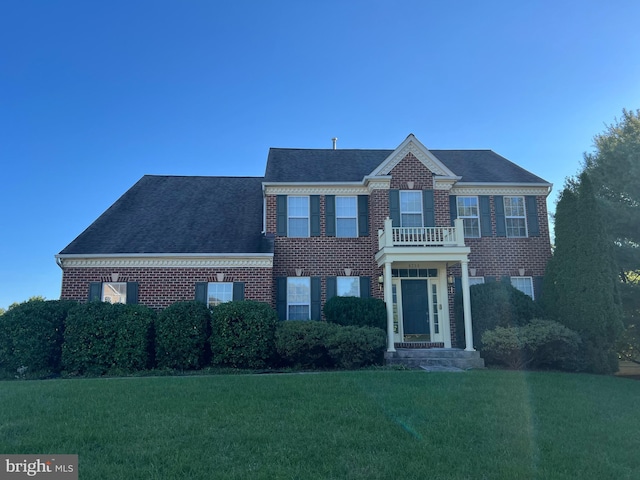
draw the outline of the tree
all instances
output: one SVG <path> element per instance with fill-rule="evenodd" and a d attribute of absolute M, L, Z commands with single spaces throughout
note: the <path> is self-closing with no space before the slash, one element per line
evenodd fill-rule
<path fill-rule="evenodd" d="M 604 215 L 606 227 L 612 238 L 618 269 L 619 283 L 625 328 L 619 348 L 619 352 L 622 358 L 640 363 L 640 175 L 640 109 L 635 112 L 623 110 L 623 117 L 594 138 L 595 151 L 585 155 L 584 169 L 593 180 L 598 200 Z"/>
<path fill-rule="evenodd" d="M 548 265 L 544 283 L 543 302 L 548 315 L 570 329 L 579 333 L 583 342 L 583 370 L 599 373 L 614 373 L 618 367 L 616 344 L 622 329 L 620 301 L 617 285 L 617 271 L 611 239 L 608 235 L 589 175 L 584 172 L 575 180 L 568 180 L 558 202 L 555 220 L 556 246 L 554 254 Z"/>

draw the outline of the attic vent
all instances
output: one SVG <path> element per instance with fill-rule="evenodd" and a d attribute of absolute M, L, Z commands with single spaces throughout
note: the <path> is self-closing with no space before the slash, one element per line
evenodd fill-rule
<path fill-rule="evenodd" d="M 337 142 L 338 138 L 337 137 L 333 137 L 335 138 L 332 138 L 333 148 L 333 150 L 336 150 L 337 146 Z"/>

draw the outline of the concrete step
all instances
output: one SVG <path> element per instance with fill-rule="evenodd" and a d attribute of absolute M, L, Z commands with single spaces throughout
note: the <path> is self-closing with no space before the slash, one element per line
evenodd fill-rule
<path fill-rule="evenodd" d="M 459 349 L 397 349 L 396 352 L 385 352 L 386 365 L 404 365 L 411 368 L 430 367 L 447 367 L 463 369 L 484 368 L 484 361 L 480 356 L 479 352 L 475 351 L 470 352 Z"/>

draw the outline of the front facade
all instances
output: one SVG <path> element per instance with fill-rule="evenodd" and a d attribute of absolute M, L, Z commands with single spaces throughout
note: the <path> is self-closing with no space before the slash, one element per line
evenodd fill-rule
<path fill-rule="evenodd" d="M 270 302 L 282 320 L 322 319 L 322 305 L 334 295 L 374 296 L 386 301 L 388 350 L 414 345 L 473 350 L 469 285 L 491 281 L 507 281 L 533 297 L 540 293 L 542 275 L 551 252 L 546 204 L 551 185 L 491 151 L 428 150 L 411 134 L 396 150 L 340 150 L 270 149 L 265 177 L 145 177 L 56 257 L 63 271 L 62 299 L 138 302 L 161 309 L 179 300 L 197 299 L 211 304 L 240 298 Z M 457 346 L 453 304 L 455 291 L 461 292 L 465 344 Z"/>

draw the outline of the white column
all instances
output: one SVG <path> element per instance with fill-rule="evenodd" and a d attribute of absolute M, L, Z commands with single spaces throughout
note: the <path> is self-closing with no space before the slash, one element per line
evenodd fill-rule
<path fill-rule="evenodd" d="M 392 278 L 391 266 L 391 262 L 384 262 L 384 300 L 386 304 L 387 316 L 387 352 L 395 352 L 394 337 L 394 332 L 393 303 Z"/>
<path fill-rule="evenodd" d="M 468 269 L 468 260 L 461 260 L 461 282 L 463 302 L 464 325 L 466 342 L 465 349 L 467 351 L 474 351 L 473 344 L 472 319 L 471 314 Z"/>

